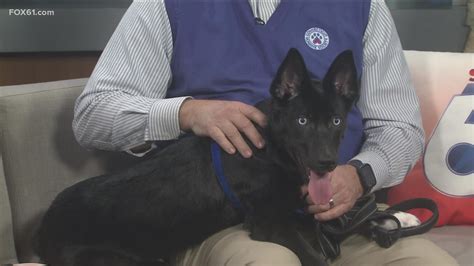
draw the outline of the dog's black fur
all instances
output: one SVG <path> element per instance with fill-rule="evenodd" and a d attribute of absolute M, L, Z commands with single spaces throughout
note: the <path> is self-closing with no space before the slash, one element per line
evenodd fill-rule
<path fill-rule="evenodd" d="M 291 49 L 279 69 L 270 89 L 272 98 L 257 105 L 268 116 L 268 125 L 265 129 L 259 128 L 266 141 L 266 148 L 261 150 L 253 148 L 253 156 L 249 159 L 222 152 L 222 164 L 229 183 L 245 209 L 245 214 L 233 208 L 220 187 L 212 167 L 209 138 L 192 136 L 184 138 L 160 151 L 156 156 L 120 174 L 98 176 L 78 183 L 66 189 L 58 195 L 45 215 L 37 235 L 37 252 L 43 261 L 53 266 L 116 266 L 161 265 L 160 260 L 200 242 L 217 231 L 243 222 L 252 239 L 272 242 L 285 246 L 297 254 L 304 266 L 325 264 L 321 256 L 302 238 L 292 214 L 295 209 L 302 206 L 300 187 L 307 182 L 309 169 L 319 173 L 331 172 L 336 165 L 338 147 L 345 127 L 345 118 L 360 93 L 351 51 L 342 52 L 335 60 L 322 82 L 311 80 L 301 56 L 296 49 Z M 338 119 L 343 121 L 338 125 L 332 123 Z"/>

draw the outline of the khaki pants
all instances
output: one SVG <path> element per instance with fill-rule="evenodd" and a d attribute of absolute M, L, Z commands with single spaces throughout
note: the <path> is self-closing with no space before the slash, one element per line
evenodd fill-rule
<path fill-rule="evenodd" d="M 286 248 L 276 244 L 251 240 L 247 231 L 243 230 L 241 224 L 219 232 L 210 237 L 200 245 L 189 249 L 177 257 L 175 262 L 175 266 L 239 266 L 282 265 L 286 266 L 301 265 L 295 254 Z M 345 240 L 341 245 L 341 256 L 330 264 L 333 265 L 396 265 L 405 266 L 414 265 L 418 266 L 425 265 L 429 266 L 438 265 L 443 266 L 458 265 L 456 261 L 443 250 L 428 240 L 417 237 L 400 238 L 389 250 L 379 247 L 376 243 L 358 235 L 354 235 Z"/>

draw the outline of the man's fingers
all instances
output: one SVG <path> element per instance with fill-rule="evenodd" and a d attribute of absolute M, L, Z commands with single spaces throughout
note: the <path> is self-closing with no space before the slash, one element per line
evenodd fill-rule
<path fill-rule="evenodd" d="M 218 145 L 228 153 L 230 154 L 234 154 L 236 150 L 235 151 L 235 147 L 232 144 L 227 138 L 223 132 L 217 127 L 212 127 L 209 131 L 209 135 L 212 139 L 218 143 Z"/>
<path fill-rule="evenodd" d="M 239 152 L 243 157 L 247 158 L 251 157 L 252 153 L 251 149 L 250 148 L 244 140 L 241 135 L 239 131 L 235 126 L 234 124 L 229 121 L 227 121 L 220 125 L 220 128 L 226 137 Z"/>
<path fill-rule="evenodd" d="M 348 205 L 346 204 L 340 204 L 342 205 L 338 205 L 328 210 L 314 215 L 315 219 L 319 220 L 320 221 L 328 221 L 336 218 L 342 215 L 348 211 L 349 209 Z"/>
<path fill-rule="evenodd" d="M 251 120 L 255 122 L 262 127 L 265 127 L 267 124 L 267 120 L 265 114 L 260 111 L 260 110 L 253 106 L 245 104 L 240 104 L 239 109 L 241 113 L 242 113 Z"/>
<path fill-rule="evenodd" d="M 248 158 L 252 156 L 252 150 L 244 139 L 242 134 L 247 137 L 254 146 L 261 148 L 264 146 L 264 140 L 256 128 L 252 121 L 262 126 L 266 126 L 266 118 L 264 114 L 256 108 L 243 103 L 226 101 L 220 101 L 190 100 L 183 103 L 180 121 L 182 129 L 188 127 L 197 135 L 202 136 L 209 136 L 213 139 L 228 153 L 232 154 L 238 151 L 243 157 Z M 200 114 L 192 117 L 191 123 L 186 118 L 188 113 Z"/>
<path fill-rule="evenodd" d="M 238 115 L 234 117 L 233 117 L 232 121 L 238 129 L 240 131 L 244 133 L 256 147 L 261 148 L 263 148 L 264 144 L 264 141 L 262 137 L 255 127 L 253 123 L 246 116 L 242 115 Z"/>
<path fill-rule="evenodd" d="M 308 206 L 307 211 L 308 213 L 315 214 L 323 212 L 328 211 L 330 208 L 329 204 L 313 204 Z"/>

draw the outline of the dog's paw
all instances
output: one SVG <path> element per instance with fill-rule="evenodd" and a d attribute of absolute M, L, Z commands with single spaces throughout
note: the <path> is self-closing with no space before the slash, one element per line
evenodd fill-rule
<path fill-rule="evenodd" d="M 417 226 L 421 224 L 421 222 L 416 216 L 409 213 L 403 212 L 397 212 L 393 214 L 401 223 L 402 228 Z"/>
<path fill-rule="evenodd" d="M 421 221 L 415 216 L 409 213 L 399 211 L 392 214 L 400 221 L 400 223 L 402 228 L 417 226 L 421 224 Z M 392 230 L 397 228 L 397 226 L 396 222 L 390 219 L 387 219 L 380 222 L 376 222 L 375 225 L 381 227 L 386 230 Z"/>

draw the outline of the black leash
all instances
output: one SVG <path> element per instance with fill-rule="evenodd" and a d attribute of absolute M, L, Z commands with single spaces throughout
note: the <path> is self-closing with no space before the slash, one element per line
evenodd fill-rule
<path fill-rule="evenodd" d="M 435 202 L 429 199 L 423 198 L 408 200 L 400 203 L 389 208 L 384 211 L 378 210 L 375 200 L 375 196 L 371 194 L 358 200 L 353 208 L 349 212 L 338 218 L 324 223 L 316 222 L 316 237 L 313 243 L 315 247 L 320 249 L 321 253 L 328 259 L 333 259 L 339 256 L 340 252 L 340 243 L 351 234 L 358 233 L 363 234 L 369 237 L 382 247 L 387 248 L 391 246 L 400 238 L 424 233 L 430 230 L 437 222 L 439 215 L 437 206 Z M 429 209 L 433 214 L 427 221 L 417 226 L 402 228 L 400 221 L 392 214 L 398 211 L 406 212 L 411 209 L 420 209 Z M 397 228 L 390 230 L 385 229 L 376 223 L 371 222 L 381 222 L 388 219 L 396 222 Z"/>

